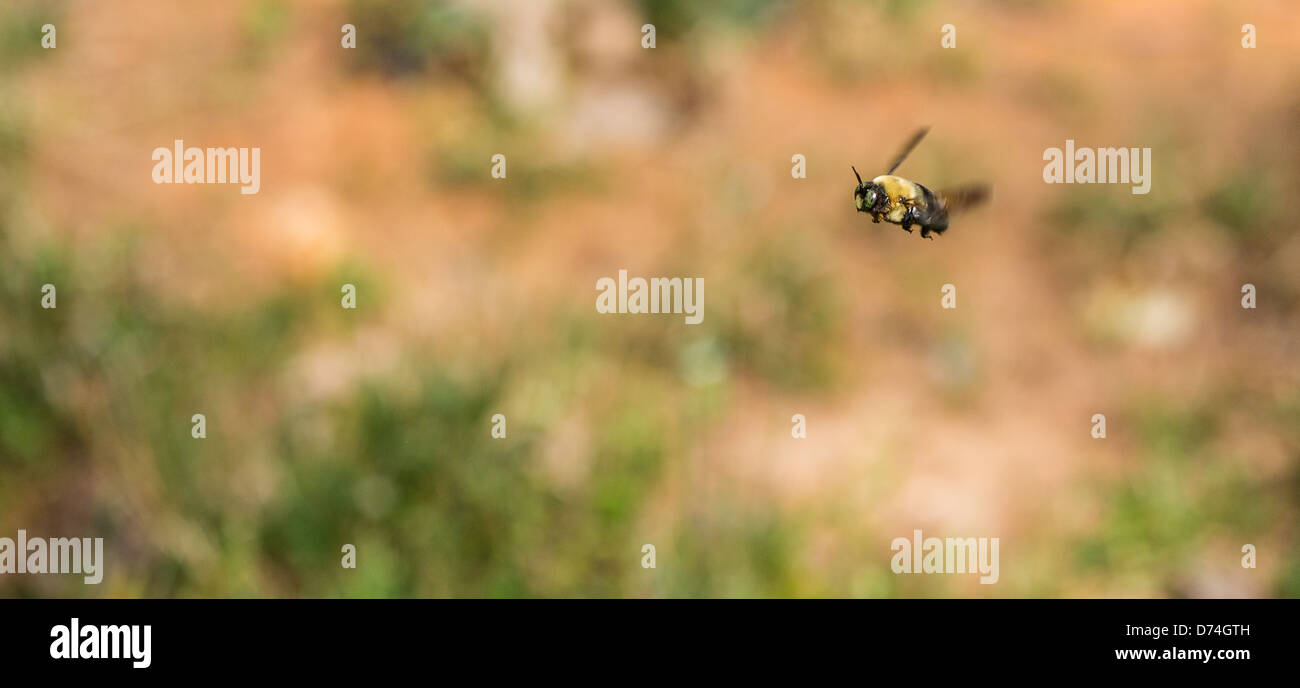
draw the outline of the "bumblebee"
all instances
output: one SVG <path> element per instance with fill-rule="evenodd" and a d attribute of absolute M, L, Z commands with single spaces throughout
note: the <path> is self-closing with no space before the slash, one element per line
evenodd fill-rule
<path fill-rule="evenodd" d="M 969 208 L 985 201 L 990 194 L 987 185 L 969 185 L 949 191 L 934 192 L 921 184 L 892 175 L 929 130 L 925 127 L 917 132 L 904 147 L 887 173 L 876 177 L 869 182 L 864 182 L 854 167 L 850 167 L 859 181 L 854 193 L 855 205 L 858 211 L 870 214 L 874 224 L 883 221 L 899 225 L 910 234 L 914 225 L 921 227 L 921 237 L 933 240 L 932 234 L 942 234 L 948 227 L 950 213 Z"/>

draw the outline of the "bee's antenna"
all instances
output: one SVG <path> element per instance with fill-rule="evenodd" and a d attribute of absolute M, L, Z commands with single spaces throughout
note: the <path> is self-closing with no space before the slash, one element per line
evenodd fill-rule
<path fill-rule="evenodd" d="M 857 178 L 859 185 L 863 184 L 862 180 L 855 167 L 851 166 L 851 168 Z"/>

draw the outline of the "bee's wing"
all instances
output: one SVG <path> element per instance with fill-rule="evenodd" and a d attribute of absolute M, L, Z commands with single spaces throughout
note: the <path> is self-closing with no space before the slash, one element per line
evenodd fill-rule
<path fill-rule="evenodd" d="M 948 213 L 959 212 L 976 206 L 986 201 L 991 195 L 990 187 L 986 184 L 970 184 L 947 190 L 941 190 L 938 194 L 942 208 Z"/>
<path fill-rule="evenodd" d="M 929 127 L 923 127 L 913 135 L 913 136 L 905 145 L 898 155 L 895 161 L 886 174 L 892 174 L 903 162 L 914 148 L 928 132 Z"/>

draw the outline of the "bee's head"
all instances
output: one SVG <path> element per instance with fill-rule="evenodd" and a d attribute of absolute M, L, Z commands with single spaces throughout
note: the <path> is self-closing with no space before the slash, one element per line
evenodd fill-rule
<path fill-rule="evenodd" d="M 860 212 L 869 212 L 883 199 L 883 191 L 879 186 L 869 182 L 863 182 L 855 168 L 851 168 L 859 181 L 854 193 L 855 203 L 856 209 Z"/>

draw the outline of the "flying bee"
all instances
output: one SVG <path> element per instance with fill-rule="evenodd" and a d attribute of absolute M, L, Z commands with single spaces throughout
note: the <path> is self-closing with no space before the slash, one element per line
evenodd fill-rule
<path fill-rule="evenodd" d="M 910 234 L 914 225 L 921 226 L 921 237 L 933 239 L 932 234 L 942 234 L 948 227 L 950 213 L 966 209 L 982 203 L 989 195 L 989 187 L 983 184 L 969 185 L 949 191 L 934 192 L 921 184 L 892 175 L 929 130 L 923 127 L 907 143 L 887 173 L 876 177 L 869 182 L 864 182 L 854 167 L 850 167 L 859 181 L 854 193 L 855 204 L 858 211 L 871 214 L 873 223 L 884 221 L 899 225 Z"/>

